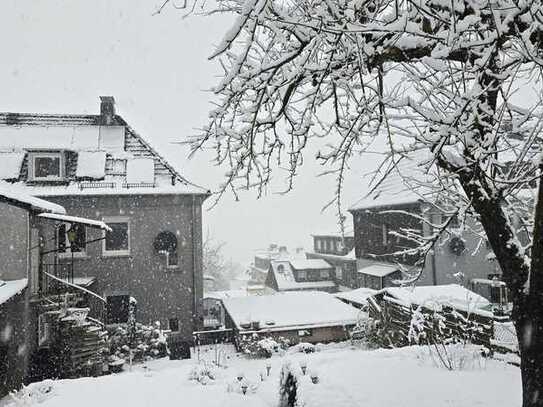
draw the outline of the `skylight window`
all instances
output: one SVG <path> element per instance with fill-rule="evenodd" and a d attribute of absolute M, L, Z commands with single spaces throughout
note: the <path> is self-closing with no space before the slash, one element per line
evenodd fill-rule
<path fill-rule="evenodd" d="M 64 172 L 62 166 L 63 162 L 62 155 L 59 151 L 55 153 L 33 153 L 30 157 L 31 180 L 44 180 L 48 181 L 63 180 Z"/>

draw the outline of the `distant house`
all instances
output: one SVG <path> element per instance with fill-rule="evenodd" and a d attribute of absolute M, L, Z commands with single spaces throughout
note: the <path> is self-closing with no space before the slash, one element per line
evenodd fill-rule
<path fill-rule="evenodd" d="M 335 269 L 323 259 L 297 259 L 295 260 L 273 260 L 270 265 L 266 280 L 266 286 L 271 289 L 278 292 L 289 291 L 303 291 L 314 290 L 330 292 L 337 292 L 337 286 L 335 282 Z"/>
<path fill-rule="evenodd" d="M 341 235 L 340 233 L 326 232 L 317 234 L 313 234 L 313 252 L 306 253 L 307 259 L 322 259 L 334 267 L 334 281 L 341 290 L 353 289 L 360 286 L 358 279 L 356 260 L 354 250 L 354 235 L 352 231 L 348 231 Z"/>
<path fill-rule="evenodd" d="M 290 256 L 286 246 L 279 246 L 275 244 L 271 244 L 267 250 L 260 250 L 255 253 L 253 261 L 249 267 L 248 273 L 249 277 L 247 285 L 260 286 L 264 285 L 272 259 L 273 260 L 287 260 Z"/>
<path fill-rule="evenodd" d="M 282 337 L 289 340 L 293 344 L 304 342 L 312 343 L 340 341 L 349 338 L 349 331 L 357 322 L 359 311 L 324 292 L 290 292 L 264 296 L 251 296 L 240 298 L 231 298 L 223 300 L 226 314 L 226 327 L 232 329 L 237 337 L 254 334 L 264 337 Z"/>
<path fill-rule="evenodd" d="M 47 250 L 59 250 L 57 267 L 46 266 L 52 274 L 71 268 L 66 277 L 71 283 L 83 278 L 90 284 L 88 288 L 100 296 L 135 297 L 138 303 L 138 319 L 145 323 L 161 321 L 162 326 L 179 329 L 181 335 L 188 339 L 201 322 L 201 304 L 203 292 L 202 261 L 202 203 L 209 195 L 208 191 L 189 182 L 175 169 L 115 111 L 115 100 L 111 97 L 101 97 L 100 114 L 48 114 L 0 113 L 0 178 L 24 189 L 27 193 L 60 204 L 69 213 L 79 217 L 101 219 L 111 227 L 111 231 L 100 231 L 84 226 L 70 227 L 60 221 L 55 227 L 56 238 L 47 243 Z M 87 246 L 84 241 L 99 240 L 100 244 Z"/>
<path fill-rule="evenodd" d="M 394 285 L 394 281 L 401 277 L 404 271 L 412 275 L 418 271 L 416 264 L 421 260 L 420 255 L 407 251 L 416 247 L 416 243 L 399 235 L 403 229 L 418 233 L 423 236 L 429 236 L 432 232 L 427 222 L 420 220 L 423 218 L 436 225 L 447 220 L 446 215 L 435 209 L 435 205 L 431 205 L 432 200 L 431 191 L 423 186 L 408 188 L 403 181 L 420 177 L 420 172 L 414 159 L 404 158 L 390 173 L 375 192 L 362 198 L 350 208 L 354 223 L 355 255 L 358 260 L 357 269 L 358 273 L 363 276 L 360 286 L 378 289 Z M 452 218 L 451 229 L 458 231 L 458 235 L 454 234 L 442 239 L 425 259 L 424 270 L 416 285 L 441 285 L 461 282 L 469 287 L 473 279 L 492 279 L 501 275 L 501 270 L 493 258 L 489 245 L 478 235 L 467 233 L 460 234 L 459 222 L 458 218 Z M 466 222 L 474 222 L 471 218 Z M 381 282 L 376 282 L 379 277 Z"/>

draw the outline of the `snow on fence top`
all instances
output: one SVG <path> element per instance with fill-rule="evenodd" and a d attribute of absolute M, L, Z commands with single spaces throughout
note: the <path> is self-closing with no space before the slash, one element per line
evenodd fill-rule
<path fill-rule="evenodd" d="M 394 287 L 386 288 L 382 291 L 407 306 L 423 306 L 430 309 L 436 310 L 440 310 L 442 306 L 449 306 L 463 311 L 481 313 L 486 311 L 481 309 L 490 304 L 488 300 L 481 296 L 457 284 L 448 284 L 450 285 L 427 286 L 405 287 Z"/>
<path fill-rule="evenodd" d="M 298 292 L 278 293 L 273 295 L 251 296 L 240 298 L 231 298 L 223 300 L 224 307 L 238 329 L 243 330 L 242 325 L 258 322 L 260 329 L 272 331 L 293 329 L 309 327 L 353 325 L 357 322 L 358 310 L 351 306 L 341 302 L 332 295 L 324 292 L 314 291 L 307 292 Z"/>
<path fill-rule="evenodd" d="M 0 180 L 0 200 L 37 211 L 44 212 L 49 212 L 59 214 L 64 214 L 66 213 L 65 209 L 61 206 L 39 198 L 29 195 L 21 186 L 10 184 Z"/>
<path fill-rule="evenodd" d="M 26 278 L 23 279 L 7 281 L 0 280 L 0 304 L 7 302 L 11 298 L 16 295 L 20 293 L 27 287 L 28 281 Z"/>

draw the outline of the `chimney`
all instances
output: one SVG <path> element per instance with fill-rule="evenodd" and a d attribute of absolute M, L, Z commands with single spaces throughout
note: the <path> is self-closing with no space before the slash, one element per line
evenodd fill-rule
<path fill-rule="evenodd" d="M 114 121 L 115 115 L 115 99 L 111 96 L 100 96 L 101 103 L 100 104 L 100 123 L 103 125 L 112 125 Z"/>

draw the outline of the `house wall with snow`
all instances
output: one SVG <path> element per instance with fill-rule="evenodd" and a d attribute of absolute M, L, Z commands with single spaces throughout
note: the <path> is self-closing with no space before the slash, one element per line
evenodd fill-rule
<path fill-rule="evenodd" d="M 79 246 L 91 237 L 101 238 L 101 232 L 83 227 L 73 231 L 58 225 L 56 230 L 43 231 L 57 237 L 47 244 L 63 250 L 59 257 L 75 257 L 74 277 L 97 277 L 92 289 L 102 294 L 117 293 L 128 293 L 138 300 L 138 319 L 143 322 L 159 320 L 166 329 L 171 319 L 173 326 L 180 326 L 184 336 L 189 339 L 193 330 L 198 328 L 203 290 L 202 261 L 201 204 L 209 195 L 209 191 L 190 182 L 175 169 L 116 112 L 113 97 L 101 97 L 100 114 L 66 114 L 0 113 L 0 160 L 4 165 L 0 170 L 0 178 L 32 195 L 65 205 L 71 215 L 104 220 L 113 227 L 103 242 L 83 248 Z"/>
<path fill-rule="evenodd" d="M 475 233 L 470 230 L 477 227 L 474 219 L 468 217 L 464 220 L 465 224 L 463 231 L 454 224 L 450 234 L 443 236 L 435 246 L 433 252 L 428 255 L 425 262 L 425 269 L 418 283 L 422 285 L 462 284 L 469 288 L 473 279 L 490 279 L 501 276 L 501 270 L 485 237 Z M 424 215 L 434 223 L 438 224 L 442 222 L 442 214 L 432 212 L 428 209 Z M 430 235 L 430 229 L 426 225 L 424 231 L 426 236 Z"/>
<path fill-rule="evenodd" d="M 75 256 L 75 277 L 96 277 L 92 290 L 103 296 L 114 294 L 128 294 L 138 301 L 137 319 L 143 322 L 161 321 L 163 327 L 167 327 L 170 319 L 178 318 L 181 331 L 188 339 L 192 333 L 203 294 L 203 286 L 201 254 L 202 229 L 201 202 L 189 196 L 164 195 L 148 196 L 135 196 L 55 197 L 50 200 L 64 206 L 70 214 L 75 216 L 102 219 L 107 223 L 111 220 L 120 219 L 128 223 L 128 251 L 120 253 L 108 253 L 105 249 L 105 243 L 89 245 L 82 256 Z M 166 231 L 172 234 L 177 238 L 177 265 L 169 265 L 167 255 L 156 250 L 155 245 L 158 236 Z M 87 240 L 102 238 L 102 231 L 87 229 Z M 60 255 L 60 262 L 72 260 L 69 254 L 64 257 Z"/>

